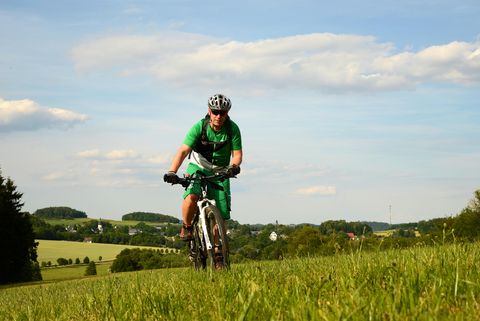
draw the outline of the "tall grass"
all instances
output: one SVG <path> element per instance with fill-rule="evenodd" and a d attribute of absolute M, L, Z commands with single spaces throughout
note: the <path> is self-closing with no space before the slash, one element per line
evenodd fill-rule
<path fill-rule="evenodd" d="M 365 253 L 360 251 L 347 255 L 265 262 L 258 262 L 233 266 L 229 272 L 199 272 L 188 269 L 173 269 L 137 272 L 49 284 L 0 289 L 0 320 L 284 320 L 478 320 L 480 308 L 480 272 L 477 267 L 480 256 L 480 243 L 462 245 L 459 244 Z"/>

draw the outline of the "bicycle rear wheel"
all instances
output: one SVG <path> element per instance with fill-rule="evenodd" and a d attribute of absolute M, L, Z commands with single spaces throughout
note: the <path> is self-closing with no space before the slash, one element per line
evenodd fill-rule
<path fill-rule="evenodd" d="M 212 268 L 217 269 L 219 268 L 218 263 L 220 263 L 221 267 L 228 269 L 230 264 L 229 259 L 229 249 L 226 228 L 224 220 L 221 215 L 219 210 L 215 206 L 211 205 L 205 209 L 206 218 L 208 223 L 208 229 L 209 237 L 212 243 L 213 247 L 212 249 L 208 251 L 208 254 Z M 216 257 L 217 255 L 217 260 L 220 260 L 220 262 L 216 262 Z"/>

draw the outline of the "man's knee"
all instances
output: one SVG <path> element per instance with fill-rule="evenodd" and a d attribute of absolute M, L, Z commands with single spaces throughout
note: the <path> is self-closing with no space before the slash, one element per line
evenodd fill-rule
<path fill-rule="evenodd" d="M 195 194 L 190 194 L 185 197 L 184 202 L 188 203 L 189 204 L 197 204 L 195 203 L 199 200 L 199 196 Z"/>

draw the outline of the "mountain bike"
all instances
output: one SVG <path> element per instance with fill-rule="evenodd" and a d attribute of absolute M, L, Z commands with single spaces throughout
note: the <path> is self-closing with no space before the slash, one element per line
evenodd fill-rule
<path fill-rule="evenodd" d="M 189 251 L 189 258 L 195 269 L 205 269 L 207 266 L 207 259 L 210 263 L 210 266 L 214 269 L 218 268 L 218 264 L 227 269 L 229 268 L 229 250 L 225 222 L 216 206 L 216 201 L 207 197 L 209 188 L 223 190 L 223 187 L 214 181 L 222 181 L 231 177 L 227 172 L 216 173 L 208 176 L 199 171 L 197 173 L 183 178 L 179 178 L 177 184 L 182 185 L 185 189 L 192 183 L 199 183 L 201 188 L 201 194 L 197 203 L 198 209 L 195 214 L 192 222 L 193 234 L 193 239 L 188 243 Z"/>

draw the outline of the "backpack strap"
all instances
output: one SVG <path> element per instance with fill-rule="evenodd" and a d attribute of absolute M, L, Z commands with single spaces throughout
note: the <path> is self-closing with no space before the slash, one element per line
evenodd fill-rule
<path fill-rule="evenodd" d="M 198 138 L 192 150 L 200 154 L 204 157 L 209 161 L 212 162 L 213 153 L 217 150 L 224 148 L 229 144 L 231 149 L 233 147 L 232 140 L 232 129 L 230 117 L 226 119 L 224 125 L 225 131 L 226 129 L 227 138 L 225 141 L 219 142 L 214 142 L 209 140 L 207 135 L 207 131 L 210 125 L 210 116 L 207 114 L 203 120 L 201 134 Z M 190 158 L 191 152 L 188 157 Z"/>
<path fill-rule="evenodd" d="M 204 117 L 203 122 L 201 136 L 201 141 L 204 142 L 208 142 L 207 131 L 210 124 L 210 117 L 208 114 Z M 231 121 L 229 116 L 227 116 L 227 120 L 226 118 L 224 125 L 227 133 L 227 140 L 230 144 L 231 147 L 232 145 L 232 130 Z"/>

